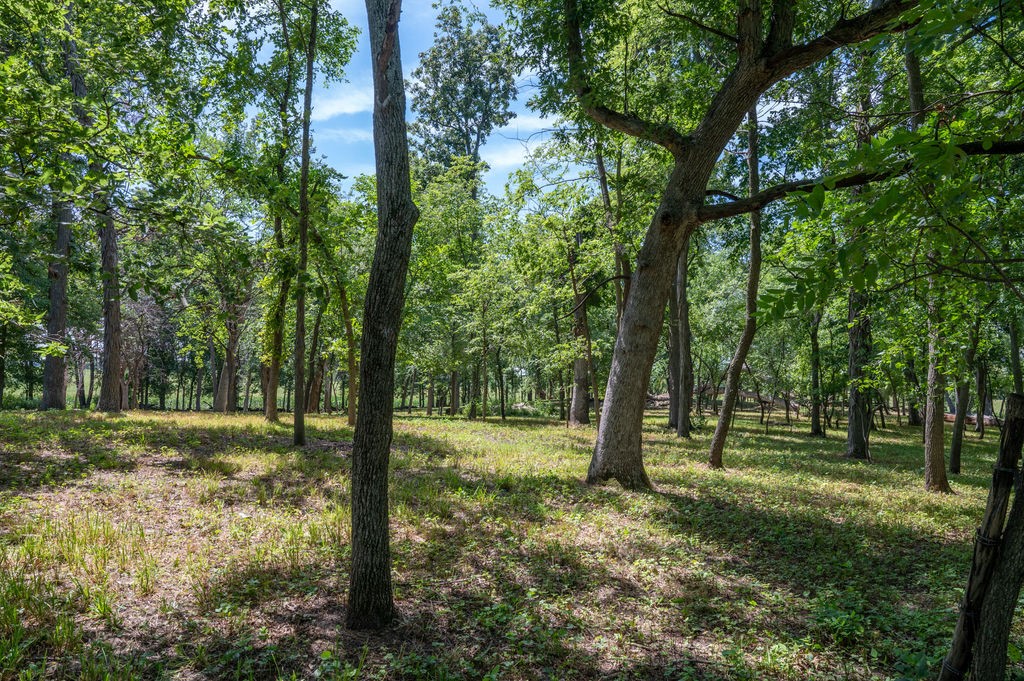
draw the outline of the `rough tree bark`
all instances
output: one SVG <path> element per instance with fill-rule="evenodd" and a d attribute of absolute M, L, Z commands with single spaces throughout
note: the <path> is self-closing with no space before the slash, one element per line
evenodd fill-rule
<path fill-rule="evenodd" d="M 1004 529 L 1004 524 L 1024 441 L 1024 395 L 1014 393 L 1007 397 L 1006 424 L 992 478 L 985 511 L 976 536 L 969 575 L 950 649 L 943 662 L 938 679 L 944 681 L 962 679 L 973 659 L 970 678 L 979 681 L 1001 681 L 1005 673 L 1008 635 L 1013 614 L 1024 578 L 1024 505 L 1018 492 Z"/>
<path fill-rule="evenodd" d="M 103 279 L 103 318 L 104 322 L 103 367 L 99 398 L 97 409 L 104 412 L 115 413 L 121 411 L 122 397 L 121 393 L 122 373 L 120 304 L 118 252 L 116 229 L 109 204 L 101 215 L 100 239 L 101 245 L 101 271 Z"/>
<path fill-rule="evenodd" d="M 743 329 L 738 346 L 727 371 L 725 392 L 719 418 L 710 444 L 708 464 L 711 468 L 719 469 L 723 467 L 723 452 L 738 396 L 740 375 L 756 332 L 757 299 L 760 280 L 761 262 L 761 220 L 760 211 L 756 210 L 749 214 L 750 227 L 749 234 L 750 254 L 746 293 L 746 315 Z M 755 102 L 748 114 L 748 158 L 749 192 L 752 196 L 760 190 L 758 153 L 759 145 L 758 122 Z"/>
<path fill-rule="evenodd" d="M 378 232 L 365 302 L 360 377 L 362 392 L 353 448 L 351 478 L 352 500 L 352 556 L 347 623 L 353 629 L 379 629 L 390 623 L 395 615 L 392 591 L 388 520 L 388 469 L 392 427 L 395 354 L 404 298 L 413 231 L 419 212 L 412 201 L 405 117 L 405 97 L 398 31 L 402 0 L 366 0 L 374 86 L 374 141 L 377 184 Z"/>

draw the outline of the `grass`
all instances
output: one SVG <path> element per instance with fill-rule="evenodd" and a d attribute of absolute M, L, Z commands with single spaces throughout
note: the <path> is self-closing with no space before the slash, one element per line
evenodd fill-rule
<path fill-rule="evenodd" d="M 843 461 L 840 439 L 815 440 L 800 434 L 806 426 L 775 426 L 768 436 L 753 420 L 739 419 L 726 452 L 727 471 L 711 472 L 702 465 L 709 432 L 682 442 L 660 427 L 664 413 L 648 416 L 644 453 L 658 493 L 640 494 L 582 484 L 595 432 L 531 419 L 478 422 L 399 415 L 392 459 L 392 528 L 395 590 L 403 620 L 381 634 L 355 634 L 343 629 L 348 562 L 350 430 L 336 417 L 309 417 L 310 445 L 294 450 L 288 427 L 266 425 L 259 417 L 137 413 L 114 418 L 93 414 L 0 412 L 0 679 L 59 679 L 908 679 L 929 678 L 951 634 L 995 453 L 995 439 L 969 440 L 953 497 L 925 494 L 919 433 L 896 427 L 873 434 L 873 464 Z M 1024 630 L 1015 630 L 1014 652 L 1024 646 Z"/>

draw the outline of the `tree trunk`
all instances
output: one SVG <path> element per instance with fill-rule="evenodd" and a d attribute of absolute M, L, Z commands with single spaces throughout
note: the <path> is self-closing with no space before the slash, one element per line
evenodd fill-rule
<path fill-rule="evenodd" d="M 309 194 L 310 150 L 310 128 L 316 47 L 319 0 L 311 2 L 309 31 L 306 43 L 306 67 L 303 106 L 299 203 L 299 259 L 296 284 L 296 314 L 294 360 L 294 382 L 293 445 L 302 446 L 306 444 L 305 423 L 306 398 L 305 391 L 305 315 L 306 281 L 308 254 L 308 235 L 310 215 Z"/>
<path fill-rule="evenodd" d="M 356 629 L 379 629 L 390 623 L 395 615 L 392 591 L 388 520 L 388 469 L 392 430 L 395 354 L 402 313 L 413 231 L 419 213 L 412 200 L 405 118 L 405 95 L 398 34 L 401 0 L 366 0 L 375 92 L 374 129 L 378 215 L 378 232 L 366 297 L 362 343 L 360 414 L 353 445 L 351 476 L 352 503 L 351 566 L 347 626 Z"/>
<path fill-rule="evenodd" d="M 668 303 L 668 325 L 667 343 L 668 347 L 667 378 L 669 401 L 668 427 L 673 430 L 678 430 L 679 404 L 679 384 L 681 376 L 680 358 L 681 354 L 679 339 L 678 278 L 673 281 Z M 684 257 L 681 253 L 680 258 Z"/>
<path fill-rule="evenodd" d="M 987 367 L 983 359 L 977 362 L 975 374 L 976 376 L 976 390 L 978 402 L 975 430 L 979 435 L 979 439 L 983 439 L 985 430 L 985 421 L 986 409 L 988 401 L 987 388 Z"/>
<path fill-rule="evenodd" d="M 848 361 L 849 389 L 846 457 L 851 459 L 870 460 L 869 441 L 871 418 L 870 390 L 863 384 L 866 380 L 866 368 L 871 352 L 872 340 L 870 319 L 868 315 L 868 294 L 851 289 L 849 294 L 848 313 L 848 330 L 849 346 Z"/>
<path fill-rule="evenodd" d="M 0 410 L 3 410 L 3 402 L 6 386 L 6 363 L 7 341 L 8 328 L 6 324 L 0 322 Z"/>
<path fill-rule="evenodd" d="M 690 239 L 686 239 L 677 266 L 676 290 L 678 314 L 679 358 L 680 378 L 678 382 L 678 412 L 676 420 L 677 436 L 688 438 L 694 429 L 691 417 L 695 381 L 692 352 L 692 334 L 690 322 L 688 292 Z"/>
<path fill-rule="evenodd" d="M 903 374 L 909 386 L 907 404 L 907 422 L 909 426 L 920 427 L 924 425 L 920 405 L 920 382 L 914 364 L 914 358 L 912 356 L 907 359 L 907 364 Z"/>
<path fill-rule="evenodd" d="M 237 321 L 230 319 L 227 323 L 227 341 L 225 347 L 225 359 L 222 365 L 213 408 L 217 413 L 232 413 L 236 411 L 235 381 L 237 373 L 237 350 L 240 339 L 240 333 Z"/>
<path fill-rule="evenodd" d="M 1024 380 L 1022 376 L 1019 335 L 1019 320 L 1015 317 L 1011 317 L 1009 324 L 1009 344 L 1010 364 L 1013 383 L 1013 391 L 1017 393 L 1024 393 Z"/>
<path fill-rule="evenodd" d="M 349 391 L 347 414 L 347 422 L 349 426 L 355 426 L 357 413 L 358 384 L 357 347 L 351 310 L 348 299 L 346 287 L 339 281 L 339 293 L 345 330 L 346 346 L 347 351 L 346 355 Z"/>
<path fill-rule="evenodd" d="M 457 370 L 451 372 L 450 377 L 450 397 L 449 414 L 454 417 L 459 412 L 459 374 Z M 453 348 L 454 346 L 454 335 L 453 337 Z"/>
<path fill-rule="evenodd" d="M 1024 395 L 1016 394 L 1008 395 L 1006 425 L 994 469 L 985 511 L 976 536 L 970 570 L 950 650 L 943 662 L 938 681 L 962 679 L 973 657 L 970 679 L 980 681 L 1003 680 L 1006 667 L 1008 633 L 1024 575 L 1024 505 L 1018 493 L 1004 529 L 1004 524 L 1024 441 Z"/>
<path fill-rule="evenodd" d="M 576 351 L 578 355 L 573 362 L 573 389 L 569 409 L 569 425 L 574 426 L 589 424 L 589 394 L 590 375 L 585 356 L 579 355 L 583 350 L 580 346 L 585 343 L 587 319 L 583 308 L 584 302 L 578 293 L 573 297 L 575 307 L 573 313 L 573 335 L 576 342 Z"/>
<path fill-rule="evenodd" d="M 925 428 L 925 488 L 929 491 L 941 493 L 951 493 L 945 472 L 944 431 L 944 407 L 945 381 L 938 365 L 939 360 L 940 324 L 938 308 L 940 304 L 940 297 L 933 276 L 929 282 L 929 300 L 928 304 L 929 330 L 929 362 Z"/>
<path fill-rule="evenodd" d="M 203 390 L 202 389 L 203 378 L 205 371 L 202 367 L 198 367 L 196 372 L 195 385 L 195 411 L 201 411 L 202 409 L 201 399 Z"/>
<path fill-rule="evenodd" d="M 495 356 L 495 369 L 497 381 L 497 388 L 499 393 L 500 409 L 500 414 L 502 421 L 506 420 L 506 395 L 504 373 L 501 362 L 501 347 L 497 346 Z"/>
<path fill-rule="evenodd" d="M 246 379 L 244 391 L 243 408 L 243 412 L 248 413 L 250 410 L 251 386 L 252 382 L 252 370 L 250 363 L 246 373 Z"/>
<path fill-rule="evenodd" d="M 741 337 L 734 356 L 727 370 L 726 385 L 722 408 L 710 446 L 708 463 L 711 468 L 719 469 L 723 467 L 723 452 L 738 394 L 740 375 L 756 332 L 756 314 L 761 265 L 761 212 L 756 210 L 750 213 L 750 256 L 746 295 L 746 317 Z M 756 105 L 748 112 L 748 156 L 749 191 L 752 196 L 759 191 L 759 138 Z"/>
<path fill-rule="evenodd" d="M 824 437 L 825 433 L 821 418 L 822 399 L 821 376 L 821 354 L 819 342 L 819 332 L 822 313 L 820 309 L 812 312 L 810 327 L 810 367 L 811 389 L 811 436 Z"/>
<path fill-rule="evenodd" d="M 71 222 L 73 218 L 73 208 L 70 202 L 54 201 L 55 230 L 56 234 L 52 260 L 48 268 L 49 290 L 49 309 L 47 315 L 47 340 L 51 342 L 66 343 L 68 260 L 70 256 L 71 232 Z M 40 409 L 66 409 L 66 359 L 63 353 L 59 355 L 47 355 L 44 361 L 43 378 L 43 389 Z"/>
<path fill-rule="evenodd" d="M 950 474 L 959 474 L 961 469 L 961 454 L 970 394 L 970 374 L 959 377 L 956 390 L 956 407 L 955 418 L 951 442 L 949 468 Z M 970 336 L 970 343 L 965 352 L 965 366 L 969 370 L 974 364 L 980 336 L 981 317 L 979 316 L 976 320 Z M 983 418 L 981 414 L 979 409 L 979 418 Z"/>
<path fill-rule="evenodd" d="M 320 340 L 320 332 L 323 312 L 328 303 L 325 299 L 318 307 L 315 319 L 308 357 L 308 369 L 309 377 L 305 387 L 305 404 L 307 413 L 318 411 L 320 383 L 323 375 L 318 370 L 321 366 L 318 356 Z"/>
<path fill-rule="evenodd" d="M 116 228 L 108 203 L 101 217 L 100 237 L 101 245 L 101 271 L 103 282 L 103 310 L 104 330 L 103 353 L 103 371 L 97 408 L 102 412 L 115 413 L 121 411 L 122 397 L 121 393 L 122 373 L 120 304 L 118 252 Z"/>
<path fill-rule="evenodd" d="M 274 308 L 269 319 L 270 329 L 270 356 L 264 383 L 264 415 L 266 420 L 271 423 L 279 422 L 278 405 L 278 397 L 283 351 L 285 313 L 291 285 L 291 275 L 282 278 Z M 282 228 L 280 217 L 275 217 L 275 232 L 279 233 Z M 283 249 L 283 240 L 280 247 Z"/>

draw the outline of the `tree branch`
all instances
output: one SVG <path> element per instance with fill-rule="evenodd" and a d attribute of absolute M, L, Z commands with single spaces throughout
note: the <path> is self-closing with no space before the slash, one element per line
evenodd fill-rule
<path fill-rule="evenodd" d="M 907 11 L 914 8 L 919 4 L 918 0 L 890 0 L 875 8 L 849 19 L 840 19 L 827 31 L 817 38 L 806 43 L 780 50 L 769 57 L 767 66 L 774 80 L 779 80 L 799 70 L 816 63 L 840 47 L 864 41 L 881 34 L 909 29 L 910 24 L 898 23 L 898 19 Z"/>
<path fill-rule="evenodd" d="M 569 71 L 569 84 L 585 113 L 596 122 L 611 129 L 658 144 L 678 158 L 690 141 L 669 125 L 653 123 L 627 113 L 618 112 L 598 103 L 586 77 L 584 65 L 584 55 L 577 0 L 564 0 L 566 41 Z"/>
<path fill-rule="evenodd" d="M 735 44 L 739 42 L 737 37 L 726 32 L 704 23 L 691 16 L 673 11 L 664 6 L 660 5 L 658 6 L 666 15 L 686 21 L 695 27 L 699 29 L 712 34 Z"/>
<path fill-rule="evenodd" d="M 860 186 L 902 175 L 912 169 L 913 161 L 908 160 L 901 164 L 890 168 L 873 171 L 865 171 L 837 178 L 825 177 L 809 180 L 801 180 L 779 184 L 746 198 L 732 201 L 728 203 L 702 206 L 697 213 L 697 220 L 704 222 L 732 217 L 760 209 L 772 202 L 796 192 L 810 192 L 815 186 L 822 185 L 826 191 Z M 1024 154 L 1024 139 L 988 143 L 977 141 L 955 145 L 963 154 L 968 156 Z M 721 196 L 725 194 L 717 190 L 709 190 L 705 194 Z"/>

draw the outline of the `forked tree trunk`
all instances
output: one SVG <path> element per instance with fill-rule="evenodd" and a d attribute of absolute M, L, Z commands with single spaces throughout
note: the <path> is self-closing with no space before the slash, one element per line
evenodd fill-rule
<path fill-rule="evenodd" d="M 374 86 L 374 138 L 377 185 L 378 231 L 366 296 L 361 354 L 361 403 L 353 446 L 351 476 L 352 520 L 351 545 L 352 555 L 346 624 L 353 629 L 379 629 L 390 623 L 395 615 L 392 592 L 388 508 L 388 469 L 392 430 L 395 354 L 405 296 L 405 284 L 410 256 L 413 231 L 419 213 L 412 200 L 405 118 L 405 98 L 398 29 L 401 0 L 366 0 Z"/>
<path fill-rule="evenodd" d="M 590 423 L 589 412 L 589 394 L 590 374 L 586 357 L 581 355 L 575 358 L 573 362 L 573 388 L 568 417 L 570 426 L 580 426 Z M 573 314 L 574 321 L 573 330 L 573 335 L 576 342 L 576 353 L 583 352 L 581 347 L 586 341 L 586 317 L 581 296 L 577 295 L 573 298 L 575 307 Z"/>
<path fill-rule="evenodd" d="M 718 469 L 723 468 L 723 452 L 738 396 L 740 376 L 756 332 L 757 299 L 760 280 L 761 260 L 760 211 L 755 210 L 750 213 L 750 230 L 749 235 L 750 255 L 746 294 L 746 315 L 741 338 L 726 374 L 726 384 L 722 407 L 710 445 L 708 463 L 711 468 Z M 756 104 L 748 114 L 748 158 L 749 190 L 752 195 L 759 191 L 759 140 Z"/>

